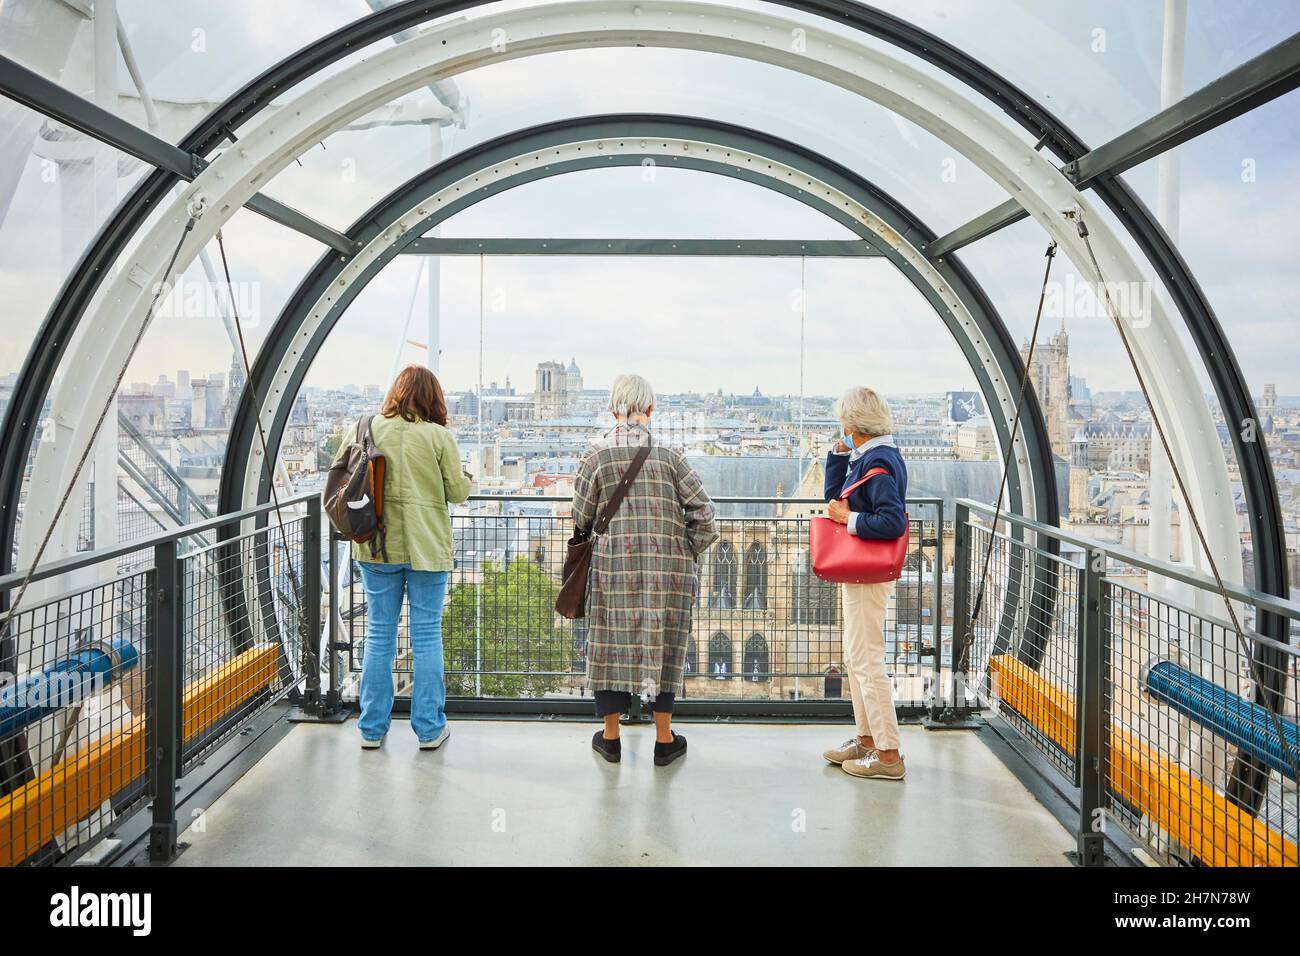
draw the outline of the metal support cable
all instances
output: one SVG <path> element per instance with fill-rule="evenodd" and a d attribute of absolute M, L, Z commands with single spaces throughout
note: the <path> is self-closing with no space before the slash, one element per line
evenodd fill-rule
<path fill-rule="evenodd" d="M 1006 451 L 1003 457 L 1003 464 L 999 488 L 995 503 L 995 511 L 991 528 L 995 532 L 999 521 L 1008 479 L 1010 463 L 1014 453 L 1024 401 L 1028 391 L 1031 370 L 1041 322 L 1050 275 L 1058 245 L 1052 240 L 1045 251 L 1046 264 L 1028 350 Z M 996 533 L 990 533 L 982 564 L 977 591 L 973 602 L 962 651 L 962 656 L 954 670 L 954 675 L 964 672 L 973 641 L 975 623 L 979 617 L 985 592 L 988 571 L 996 539 Z"/>
<path fill-rule="evenodd" d="M 140 344 L 149 327 L 164 290 L 171 291 L 167 283 L 186 238 L 197 222 L 196 210 L 191 209 L 190 214 L 174 248 L 138 331 L 132 341 L 125 359 L 116 377 L 108 399 L 100 413 L 66 488 L 60 497 L 54 514 L 31 562 L 31 566 L 10 605 L 0 630 L 0 638 L 6 637 L 23 597 L 39 567 L 49 544 L 57 528 L 80 477 L 96 446 L 102 429 Z"/>
<path fill-rule="evenodd" d="M 1255 688 L 1266 687 L 1234 606 L 1227 592 L 1226 586 L 1196 510 L 1163 425 L 1152 401 L 1146 383 L 1111 297 L 1109 287 L 1091 244 L 1088 229 L 1081 213 L 1076 213 L 1077 230 L 1085 245 L 1090 261 L 1101 287 L 1108 314 L 1118 333 L 1140 389 L 1148 406 L 1154 428 L 1171 466 L 1171 470 L 1197 539 L 1207 559 L 1217 591 L 1223 602 Z M 1300 763 L 1286 735 L 1276 706 L 1269 706 L 1269 711 L 1283 751 L 1295 779 L 1300 779 Z"/>
<path fill-rule="evenodd" d="M 274 464 L 270 455 L 261 418 L 261 404 L 251 375 L 246 383 L 251 398 L 256 428 L 263 459 L 263 468 L 269 488 L 286 567 L 293 593 L 300 596 L 298 601 L 305 602 L 311 598 L 300 588 L 299 577 L 295 571 L 283 519 L 282 508 L 275 485 Z M 233 290 L 233 285 L 221 229 L 216 234 L 231 312 L 244 368 L 251 368 L 241 321 Z M 304 674 L 316 663 L 309 659 L 312 637 L 307 631 L 307 619 L 300 605 L 297 616 L 300 640 L 301 664 Z"/>

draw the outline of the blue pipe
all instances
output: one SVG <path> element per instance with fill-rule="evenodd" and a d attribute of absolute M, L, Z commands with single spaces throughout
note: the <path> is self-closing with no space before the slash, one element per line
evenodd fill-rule
<path fill-rule="evenodd" d="M 5 737 L 65 707 L 83 702 L 139 665 L 139 653 L 132 643 L 123 638 L 108 641 L 121 665 L 115 668 L 113 657 L 101 646 L 92 644 L 80 648 L 68 657 L 52 665 L 40 674 L 0 687 L 0 739 Z"/>
<path fill-rule="evenodd" d="M 1285 776 L 1295 779 L 1294 761 L 1300 759 L 1300 729 L 1294 720 L 1277 718 L 1264 706 L 1246 700 L 1168 660 L 1157 659 L 1147 665 L 1141 682 L 1145 690 L 1180 713 L 1193 719 L 1231 744 L 1256 757 Z M 1279 720 L 1289 753 L 1284 753 L 1277 727 Z"/>

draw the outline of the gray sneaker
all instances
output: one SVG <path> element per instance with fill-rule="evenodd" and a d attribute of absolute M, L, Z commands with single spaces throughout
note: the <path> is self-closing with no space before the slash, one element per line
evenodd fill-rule
<path fill-rule="evenodd" d="M 429 740 L 421 740 L 419 743 L 419 750 L 436 750 L 450 737 L 450 731 L 448 727 L 444 726 L 444 728 L 440 734 L 434 738 Z"/>
<path fill-rule="evenodd" d="M 836 748 L 827 750 L 823 754 L 824 758 L 831 763 L 842 766 L 845 761 L 863 758 L 875 751 L 860 744 L 856 737 L 852 737 Z"/>

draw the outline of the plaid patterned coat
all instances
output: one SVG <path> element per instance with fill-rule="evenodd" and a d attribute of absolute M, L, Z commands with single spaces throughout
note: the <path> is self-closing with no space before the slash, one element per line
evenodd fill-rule
<path fill-rule="evenodd" d="M 680 451 L 656 442 L 608 530 L 595 545 L 588 591 L 587 679 L 590 689 L 639 693 L 682 692 L 684 666 L 697 590 L 696 559 L 719 537 L 714 508 L 698 476 Z M 633 458 L 636 449 L 651 439 L 646 426 L 622 424 L 594 443 L 581 462 L 575 479 L 574 518 L 577 527 L 591 528 Z"/>

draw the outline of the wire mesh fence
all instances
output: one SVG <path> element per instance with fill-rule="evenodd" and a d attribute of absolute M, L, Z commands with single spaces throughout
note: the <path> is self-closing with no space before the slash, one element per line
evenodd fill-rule
<path fill-rule="evenodd" d="M 1296 865 L 1300 793 L 1297 789 L 1297 651 L 1247 630 L 1245 647 L 1221 614 L 1195 610 L 1172 599 L 1108 580 L 1105 593 L 1110 626 L 1103 691 L 1112 726 L 1101 772 L 1109 817 L 1140 840 L 1161 860 L 1211 865 Z"/>
<path fill-rule="evenodd" d="M 0 866 L 65 862 L 80 856 L 141 809 L 152 805 L 156 833 L 159 819 L 169 814 L 173 839 L 160 847 L 164 854 L 175 847 L 175 781 L 248 724 L 249 720 L 302 683 L 312 631 L 320 629 L 319 503 L 306 497 L 289 502 L 283 528 L 266 506 L 201 526 L 82 555 L 70 565 L 40 569 L 0 640 Z M 12 598 L 24 575 L 0 578 L 0 594 Z M 135 569 L 122 575 L 117 570 L 128 557 Z"/>
<path fill-rule="evenodd" d="M 1300 606 L 1234 588 L 1242 634 L 1228 620 L 1222 597 L 1211 583 L 1112 546 L 1083 541 L 1015 516 L 1007 517 L 1008 532 L 991 528 L 986 520 L 964 514 L 958 512 L 968 544 L 957 557 L 957 588 L 971 594 L 970 682 L 981 698 L 1080 790 L 1080 857 L 1097 864 L 1103 859 L 1097 845 L 1109 824 L 1117 825 L 1159 862 L 1179 865 L 1296 866 L 1300 804 L 1297 783 L 1300 737 L 1297 721 L 1297 648 L 1258 634 L 1251 625 L 1262 613 L 1276 614 L 1292 628 L 1300 618 Z"/>
<path fill-rule="evenodd" d="M 305 594 L 304 537 L 308 515 L 277 522 L 273 516 L 267 525 L 213 545 L 192 550 L 180 556 L 181 630 L 185 638 L 181 668 L 185 699 L 182 751 L 184 768 L 190 768 L 222 743 L 250 717 L 278 699 L 304 677 L 304 617 L 309 597 Z"/>
<path fill-rule="evenodd" d="M 809 520 L 825 503 L 788 499 L 777 505 L 757 500 L 720 503 L 720 539 L 698 563 L 692 630 L 687 647 L 685 698 L 701 700 L 773 700 L 794 701 L 847 699 L 840 644 L 842 623 L 839 588 L 813 576 L 808 553 Z M 568 621 L 553 611 L 571 526 L 568 498 L 483 498 L 453 516 L 454 561 L 442 623 L 447 692 L 450 696 L 506 698 L 585 695 L 586 620 Z M 907 568 L 890 601 L 885 628 L 888 665 L 900 707 L 926 703 L 934 687 L 935 646 L 943 635 L 942 568 L 937 566 L 939 502 L 913 502 Z M 353 695 L 364 657 L 366 608 L 360 569 L 349 553 L 340 564 L 339 618 L 347 632 L 346 666 Z M 409 694 L 411 663 L 407 606 L 402 606 L 394 677 L 398 695 Z"/>
<path fill-rule="evenodd" d="M 150 680 L 152 571 L 147 570 L 26 604 L 10 621 L 3 642 L 5 680 L 0 695 L 0 865 L 51 862 L 80 851 L 97 841 L 114 821 L 139 809 L 148 796 L 145 727 L 152 688 Z"/>
<path fill-rule="evenodd" d="M 1065 775 L 1073 779 L 1076 772 L 1075 712 L 1067 697 L 1078 680 L 1078 565 L 1066 558 L 978 524 L 968 527 L 970 545 L 959 558 L 972 584 L 967 673 L 973 675 L 968 687 L 1010 723 Z"/>

